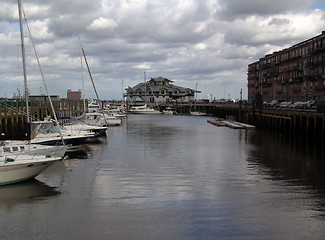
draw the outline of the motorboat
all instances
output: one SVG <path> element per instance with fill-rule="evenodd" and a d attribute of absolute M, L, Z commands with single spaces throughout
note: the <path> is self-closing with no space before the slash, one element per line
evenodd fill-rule
<path fill-rule="evenodd" d="M 125 113 L 124 107 L 119 107 L 115 108 L 110 108 L 106 111 L 103 112 L 107 114 L 110 116 L 112 116 L 119 119 L 125 119 L 127 116 L 126 111 Z"/>
<path fill-rule="evenodd" d="M 99 104 L 95 103 L 96 102 L 92 102 L 88 104 L 88 112 L 91 113 L 98 111 L 100 108 Z"/>
<path fill-rule="evenodd" d="M 98 135 L 105 135 L 107 128 L 106 126 L 100 126 L 90 125 L 84 122 L 80 121 L 76 121 L 72 122 L 66 123 L 65 122 L 64 127 L 67 131 L 75 132 L 88 131 L 93 132 Z"/>
<path fill-rule="evenodd" d="M 190 112 L 190 115 L 197 116 L 204 116 L 207 114 L 203 112 L 199 112 L 195 111 L 196 112 Z"/>
<path fill-rule="evenodd" d="M 170 107 L 168 107 L 162 111 L 163 114 L 172 115 L 174 114 L 174 112 L 172 108 Z"/>
<path fill-rule="evenodd" d="M 141 106 L 134 106 L 130 108 L 129 113 L 136 114 L 161 114 L 161 112 L 152 108 L 147 106 L 148 105 L 145 105 Z"/>
<path fill-rule="evenodd" d="M 34 178 L 54 163 L 54 162 L 62 160 L 62 157 L 53 156 L 49 155 L 27 154 L 23 152 L 19 153 L 10 153 L 0 152 L 0 185 L 5 185 L 25 181 Z"/>
<path fill-rule="evenodd" d="M 60 145 L 50 146 L 39 144 L 32 144 L 28 141 L 11 140 L 8 140 L 0 142 L 0 152 L 4 154 L 12 154 L 41 155 L 48 155 L 56 157 L 60 157 L 63 158 L 67 150 L 68 146 L 64 145 Z"/>
<path fill-rule="evenodd" d="M 34 125 L 34 135 L 36 136 L 29 141 L 33 144 L 54 145 L 62 145 L 64 140 L 64 144 L 72 146 L 80 145 L 84 143 L 89 139 L 96 138 L 102 133 L 100 132 L 95 132 L 84 129 L 74 130 L 76 129 L 66 129 L 63 125 L 59 124 L 59 126 L 54 122 L 50 119 L 46 119 L 43 121 L 35 121 L 31 123 Z M 102 131 L 106 131 L 103 128 Z"/>
<path fill-rule="evenodd" d="M 118 126 L 122 124 L 122 120 L 121 118 L 117 118 L 113 116 L 103 113 L 96 112 L 94 113 L 86 113 L 86 116 L 84 122 L 89 125 L 92 126 L 98 126 L 102 127 L 113 126 Z"/>

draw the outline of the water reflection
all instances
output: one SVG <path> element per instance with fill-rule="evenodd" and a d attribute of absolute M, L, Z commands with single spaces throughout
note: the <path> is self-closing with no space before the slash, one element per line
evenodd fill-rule
<path fill-rule="evenodd" d="M 46 239 L 49 235 L 56 239 L 194 239 L 260 240 L 287 239 L 325 239 L 324 204 L 324 167 L 321 160 L 309 152 L 296 150 L 292 144 L 257 131 L 236 130 L 228 128 L 219 128 L 206 122 L 207 118 L 186 116 L 161 116 L 130 116 L 121 127 L 110 129 L 107 139 L 103 139 L 101 144 L 91 144 L 86 158 L 72 158 L 53 166 L 36 178 L 52 186 L 56 186 L 60 194 L 54 195 L 39 194 L 39 197 L 20 197 L 18 202 L 26 204 L 7 208 L 0 208 L 0 222 L 3 229 L 0 233 L 0 239 Z M 8 205 L 10 198 L 5 200 L 4 206 Z M 26 231 L 30 234 L 27 238 Z"/>
<path fill-rule="evenodd" d="M 308 208 L 316 216 L 324 218 L 325 214 L 325 166 L 322 158 L 317 151 L 312 151 L 307 147 L 299 148 L 301 143 L 297 143 L 294 139 L 290 139 L 280 136 L 268 133 L 264 131 L 255 131 L 249 138 L 249 142 L 251 146 L 247 156 L 247 161 L 248 167 L 254 175 L 271 182 L 271 184 L 275 184 L 283 187 L 282 192 L 287 194 L 292 204 L 297 204 L 296 208 Z M 280 191 L 274 186 L 271 191 Z"/>
<path fill-rule="evenodd" d="M 298 147 L 300 144 L 293 139 L 289 139 L 277 136 L 261 131 L 257 131 L 250 137 L 249 142 L 255 147 L 249 151 L 248 162 L 264 166 L 272 177 L 281 179 L 294 180 L 300 181 L 310 185 L 317 186 L 321 189 L 325 188 L 324 182 L 325 178 L 325 162 L 322 157 L 318 153 L 318 151 L 309 151 L 309 148 L 302 148 Z"/>
<path fill-rule="evenodd" d="M 12 206 L 17 204 L 26 202 L 35 201 L 42 199 L 45 197 L 51 197 L 60 194 L 60 192 L 57 188 L 49 186 L 42 182 L 35 179 L 21 183 L 4 186 L 0 187 L 0 208 L 5 207 Z"/>

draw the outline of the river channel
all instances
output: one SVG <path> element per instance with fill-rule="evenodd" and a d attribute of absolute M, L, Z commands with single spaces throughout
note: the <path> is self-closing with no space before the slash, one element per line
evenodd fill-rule
<path fill-rule="evenodd" d="M 121 127 L 113 127 L 109 129 L 107 138 L 102 138 L 99 143 L 88 144 L 87 154 L 57 163 L 51 167 L 32 181 L 0 188 L 0 239 L 21 240 L 53 240 L 126 239 L 139 240 L 181 239 L 272 240 L 282 239 L 291 240 L 309 239 L 318 240 L 325 239 L 325 170 L 324 157 L 312 151 L 308 151 L 281 138 L 255 130 L 241 130 L 214 126 L 207 123 L 207 117 L 168 115 L 129 115 Z"/>

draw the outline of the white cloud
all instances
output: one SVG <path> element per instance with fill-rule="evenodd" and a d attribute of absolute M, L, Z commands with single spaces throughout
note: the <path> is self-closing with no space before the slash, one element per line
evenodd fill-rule
<path fill-rule="evenodd" d="M 194 87 L 197 81 L 201 87 L 205 80 L 206 87 L 215 98 L 223 97 L 225 88 L 234 97 L 239 94 L 240 88 L 247 86 L 247 65 L 270 53 L 320 34 L 325 25 L 325 12 L 315 0 L 290 0 L 286 2 L 275 0 L 268 0 L 270 6 L 265 8 L 265 2 L 258 0 L 241 1 L 237 0 L 165 0 L 72 0 L 68 2 L 64 0 L 48 1 L 25 0 L 23 4 L 45 75 L 49 79 L 50 93 L 66 96 L 66 89 L 79 89 L 81 83 L 79 37 L 81 37 L 90 67 L 101 97 L 106 99 L 120 97 L 116 90 L 120 91 L 122 78 L 126 83 L 135 84 L 143 80 L 143 71 L 147 72 L 148 78 L 162 76 L 188 87 Z M 20 79 L 21 70 L 16 67 L 20 65 L 19 52 L 19 35 L 17 17 L 17 3 L 13 4 L 11 0 L 3 0 L 0 11 L 0 39 L 2 43 L 0 50 L 0 79 Z M 39 93 L 37 78 L 38 72 L 30 45 L 30 41 L 26 38 L 26 51 L 29 58 L 28 67 L 35 93 Z M 19 84 L 5 81 L 6 87 L 0 89 L 0 96 L 11 95 Z M 85 96 L 92 94 L 93 90 L 89 87 Z"/>
<path fill-rule="evenodd" d="M 142 63 L 142 64 L 135 65 L 134 67 L 135 69 L 144 70 L 149 70 L 151 68 L 150 64 L 146 63 Z"/>
<path fill-rule="evenodd" d="M 107 29 L 113 29 L 117 27 L 117 23 L 114 20 L 101 17 L 99 18 L 94 20 L 87 28 L 88 30 L 93 31 L 97 31 Z"/>

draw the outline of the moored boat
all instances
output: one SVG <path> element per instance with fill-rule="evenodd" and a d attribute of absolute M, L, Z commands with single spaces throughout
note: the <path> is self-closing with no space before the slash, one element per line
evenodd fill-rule
<path fill-rule="evenodd" d="M 190 112 L 190 115 L 197 116 L 204 116 L 207 114 L 203 112 L 199 112 L 195 111 L 194 112 Z"/>
<path fill-rule="evenodd" d="M 21 153 L 19 154 L 9 154 L 1 153 L 0 158 L 0 185 L 5 185 L 19 182 L 28 180 L 34 178 L 50 166 L 57 161 L 62 160 L 62 157 L 56 157 L 48 155 L 34 155 Z"/>
<path fill-rule="evenodd" d="M 145 105 L 141 106 L 134 106 L 130 108 L 129 113 L 136 114 L 161 114 L 161 112 L 152 108 L 147 106 L 148 105 Z"/>
<path fill-rule="evenodd" d="M 48 155 L 56 157 L 60 157 L 63 158 L 68 147 L 65 145 L 58 145 L 50 146 L 38 144 L 30 144 L 30 142 L 24 141 L 17 141 L 19 140 L 10 141 L 6 140 L 8 141 L 4 141 L 0 142 L 0 152 L 3 154 L 16 154 L 37 155 Z"/>
<path fill-rule="evenodd" d="M 168 115 L 173 115 L 174 113 L 173 109 L 170 107 L 168 107 L 161 112 L 164 114 L 168 114 L 166 115 L 170 114 Z"/>

